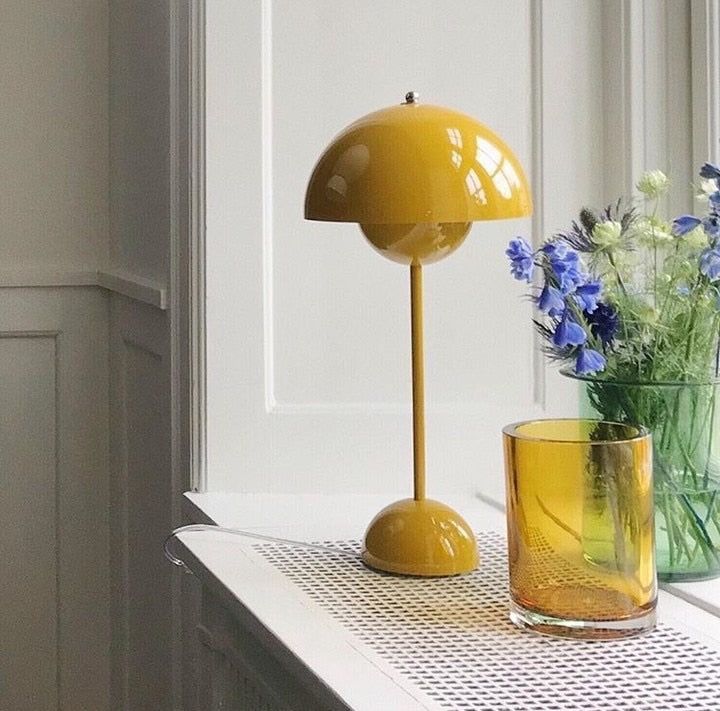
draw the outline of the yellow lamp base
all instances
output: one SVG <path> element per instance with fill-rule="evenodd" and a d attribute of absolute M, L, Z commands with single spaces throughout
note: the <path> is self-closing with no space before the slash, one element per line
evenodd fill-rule
<path fill-rule="evenodd" d="M 405 499 L 389 505 L 376 515 L 367 529 L 362 557 L 367 566 L 383 571 L 403 575 L 437 577 L 457 575 L 470 572 L 476 569 L 479 561 L 476 541 L 473 532 L 465 520 L 451 508 L 437 501 L 425 499 L 421 500 Z"/>

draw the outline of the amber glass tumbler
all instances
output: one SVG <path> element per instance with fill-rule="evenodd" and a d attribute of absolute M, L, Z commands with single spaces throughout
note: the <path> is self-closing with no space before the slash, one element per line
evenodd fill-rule
<path fill-rule="evenodd" d="M 507 426 L 503 431 L 505 457 L 511 620 L 518 626 L 546 634 L 593 639 L 628 637 L 654 628 L 657 591 L 654 544 L 651 436 L 636 426 L 592 420 L 532 420 Z"/>

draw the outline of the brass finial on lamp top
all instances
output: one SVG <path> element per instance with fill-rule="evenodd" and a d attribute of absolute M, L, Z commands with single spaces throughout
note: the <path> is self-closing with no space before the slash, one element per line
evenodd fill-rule
<path fill-rule="evenodd" d="M 508 146 L 490 129 L 463 113 L 419 102 L 417 92 L 407 92 L 405 102 L 364 116 L 343 130 L 326 149 L 315 166 L 306 191 L 305 219 L 357 223 L 370 244 L 386 258 L 410 266 L 413 410 L 414 497 L 389 505 L 374 518 L 367 530 L 363 558 L 369 566 L 393 573 L 428 576 L 441 576 L 469 572 L 478 566 L 477 546 L 471 528 L 455 510 L 425 497 L 425 449 L 422 266 L 446 257 L 461 245 L 473 222 L 525 216 L 532 213 L 531 197 L 522 167 Z"/>

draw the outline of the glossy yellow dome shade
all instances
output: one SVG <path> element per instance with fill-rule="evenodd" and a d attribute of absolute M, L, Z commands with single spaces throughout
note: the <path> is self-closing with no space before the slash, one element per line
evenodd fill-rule
<path fill-rule="evenodd" d="M 465 114 L 450 109 L 411 101 L 365 115 L 343 130 L 326 149 L 317 162 L 307 188 L 305 204 L 305 219 L 360 223 L 372 229 L 372 225 L 413 225 L 417 223 L 429 223 L 441 226 L 445 223 L 463 223 L 525 216 L 532 212 L 531 196 L 522 167 L 510 148 L 489 128 Z"/>

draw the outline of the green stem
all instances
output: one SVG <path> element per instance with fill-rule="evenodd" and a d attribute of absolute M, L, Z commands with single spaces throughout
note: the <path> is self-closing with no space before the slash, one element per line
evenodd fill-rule
<path fill-rule="evenodd" d="M 695 540 L 702 547 L 702 551 L 707 563 L 710 568 L 714 567 L 720 560 L 718 553 L 714 546 L 704 525 L 690 503 L 686 494 L 681 494 L 679 498 L 681 504 L 687 511 L 691 525 L 699 535 Z"/>
<path fill-rule="evenodd" d="M 613 255 L 611 251 L 608 251 L 607 254 L 608 261 L 612 267 L 614 271 L 618 284 L 625 297 L 627 297 L 628 293 L 623 280 L 621 276 Z"/>
<path fill-rule="evenodd" d="M 668 498 L 663 496 L 662 506 L 664 514 L 666 526 L 666 530 L 668 542 L 669 561 L 669 565 L 672 566 L 675 564 L 675 544 L 673 530 L 673 518 L 670 513 Z"/>

